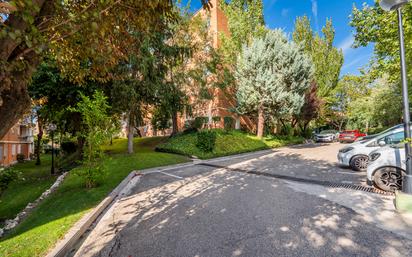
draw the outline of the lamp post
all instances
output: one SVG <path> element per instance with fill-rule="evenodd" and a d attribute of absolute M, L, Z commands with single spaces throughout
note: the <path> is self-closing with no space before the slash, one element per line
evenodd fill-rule
<path fill-rule="evenodd" d="M 50 124 L 49 124 L 48 128 L 51 133 L 52 149 L 52 159 L 51 170 L 51 174 L 53 175 L 55 174 L 54 157 L 54 132 L 57 128 L 58 127 L 54 124 L 52 123 Z"/>
<path fill-rule="evenodd" d="M 404 37 L 401 6 L 409 3 L 409 0 L 381 0 L 380 3 L 381 8 L 385 11 L 392 11 L 396 10 L 398 17 L 398 24 L 400 47 L 401 73 L 402 85 L 404 120 L 404 134 L 405 138 L 411 138 L 410 123 L 410 117 L 409 104 L 408 91 L 407 72 L 405 58 L 405 52 Z M 411 147 L 411 142 L 405 143 L 406 167 L 406 173 L 403 179 L 402 191 L 408 194 L 412 194 L 412 170 Z"/>

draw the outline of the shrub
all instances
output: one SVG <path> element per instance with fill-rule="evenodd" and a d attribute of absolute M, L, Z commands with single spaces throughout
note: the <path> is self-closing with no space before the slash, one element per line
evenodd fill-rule
<path fill-rule="evenodd" d="M 290 136 L 292 136 L 294 134 L 294 130 L 290 124 L 286 124 L 285 126 L 282 126 L 281 133 L 281 135 Z"/>
<path fill-rule="evenodd" d="M 208 121 L 208 118 L 206 117 L 196 117 L 193 124 L 193 127 L 197 129 L 201 129 L 205 123 L 206 125 Z"/>
<path fill-rule="evenodd" d="M 197 137 L 197 141 L 196 146 L 201 150 L 205 152 L 211 152 L 214 150 L 216 143 L 216 138 L 217 136 L 215 131 L 209 130 L 206 130 L 198 132 Z"/>
<path fill-rule="evenodd" d="M 24 162 L 25 158 L 25 155 L 20 153 L 19 155 L 18 153 L 16 157 L 18 162 L 20 163 Z"/>
<path fill-rule="evenodd" d="M 98 186 L 98 179 L 102 176 L 104 171 L 101 160 L 103 153 L 101 146 L 104 142 L 109 140 L 116 130 L 112 125 L 110 118 L 108 114 L 109 106 L 107 102 L 107 99 L 103 93 L 97 90 L 93 95 L 93 99 L 90 98 L 81 94 L 81 101 L 77 103 L 77 107 L 70 110 L 79 112 L 83 119 L 84 129 L 78 133 L 85 138 L 85 143 L 83 147 L 83 168 L 76 170 L 76 174 L 77 174 L 85 178 L 85 183 L 87 188 Z"/>
<path fill-rule="evenodd" d="M 182 133 L 184 134 L 188 134 L 195 133 L 200 129 L 201 125 L 199 122 L 199 120 L 197 124 L 195 119 L 191 120 L 186 120 L 184 126 L 185 129 L 184 130 Z"/>
<path fill-rule="evenodd" d="M 3 169 L 0 168 L 0 196 L 8 187 L 8 186 L 10 183 L 18 178 L 18 172 L 15 170 L 11 168 Z"/>
<path fill-rule="evenodd" d="M 229 116 L 225 116 L 227 117 L 224 117 L 224 129 L 227 131 L 232 130 L 234 128 L 234 124 L 235 122 L 233 118 Z"/>
<path fill-rule="evenodd" d="M 76 143 L 72 141 L 65 141 L 61 143 L 61 147 L 60 145 L 62 151 L 66 154 L 70 154 L 76 152 L 77 148 L 77 143 Z"/>

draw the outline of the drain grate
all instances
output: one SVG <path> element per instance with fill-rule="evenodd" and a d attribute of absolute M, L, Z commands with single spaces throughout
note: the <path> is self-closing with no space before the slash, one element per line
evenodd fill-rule
<path fill-rule="evenodd" d="M 348 183 L 341 183 L 315 180 L 311 179 L 294 177 L 286 175 L 274 174 L 260 171 L 240 169 L 241 168 L 232 168 L 225 166 L 208 163 L 199 163 L 195 165 L 204 166 L 215 168 L 219 168 L 243 173 L 251 174 L 285 180 L 303 183 L 310 184 L 319 185 L 332 188 L 339 188 L 348 189 L 367 192 L 384 195 L 394 195 L 394 192 L 388 192 L 377 189 L 373 187 L 362 186 L 360 185 L 356 185 Z"/>

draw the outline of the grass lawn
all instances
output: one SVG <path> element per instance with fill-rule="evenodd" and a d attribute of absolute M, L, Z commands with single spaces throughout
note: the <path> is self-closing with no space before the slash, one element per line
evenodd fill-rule
<path fill-rule="evenodd" d="M 41 165 L 36 167 L 35 161 L 31 161 L 14 165 L 12 169 L 18 170 L 20 173 L 19 179 L 10 183 L 9 187 L 3 193 L 0 197 L 0 224 L 2 224 L 5 220 L 14 218 L 29 202 L 33 202 L 35 200 L 47 189 L 53 184 L 56 178 L 57 177 L 50 175 L 51 155 L 43 155 L 41 159 Z"/>
<path fill-rule="evenodd" d="M 396 204 L 397 208 L 399 211 L 407 213 L 412 214 L 412 196 L 401 192 L 397 192 L 396 197 Z"/>
<path fill-rule="evenodd" d="M 164 152 L 176 153 L 189 156 L 195 156 L 201 159 L 206 159 L 254 151 L 279 147 L 292 144 L 302 143 L 304 139 L 300 137 L 274 136 L 269 136 L 261 140 L 255 136 L 239 131 L 231 131 L 228 133 L 222 130 L 217 130 L 216 146 L 213 152 L 205 152 L 196 147 L 197 139 L 197 134 L 195 133 L 178 135 L 170 139 L 166 142 L 158 146 L 158 150 Z"/>
<path fill-rule="evenodd" d="M 9 235 L 0 241 L 0 256 L 14 256 L 18 257 L 29 256 L 44 256 L 69 229 L 77 221 L 85 214 L 93 208 L 133 170 L 180 163 L 188 161 L 187 157 L 166 153 L 155 152 L 153 148 L 164 140 L 164 138 L 152 138 L 136 139 L 134 143 L 135 149 L 135 153 L 131 155 L 126 154 L 127 144 L 127 139 L 120 139 L 114 140 L 112 146 L 105 146 L 104 148 L 109 154 L 103 162 L 105 167 L 106 173 L 101 180 L 100 186 L 92 189 L 86 189 L 82 178 L 71 172 L 56 192 L 39 205 L 29 217 L 25 220 Z"/>

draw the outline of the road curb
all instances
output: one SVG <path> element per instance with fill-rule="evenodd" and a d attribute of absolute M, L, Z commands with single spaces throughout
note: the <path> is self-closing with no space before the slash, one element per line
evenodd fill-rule
<path fill-rule="evenodd" d="M 130 181 L 137 176 L 141 176 L 136 171 L 132 171 L 107 197 L 100 202 L 100 204 L 78 221 L 65 235 L 63 239 L 59 241 L 52 251 L 47 254 L 46 257 L 64 257 L 71 249 L 76 243 L 79 239 L 99 216 L 117 197 L 121 194 L 123 189 L 127 186 Z"/>

